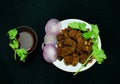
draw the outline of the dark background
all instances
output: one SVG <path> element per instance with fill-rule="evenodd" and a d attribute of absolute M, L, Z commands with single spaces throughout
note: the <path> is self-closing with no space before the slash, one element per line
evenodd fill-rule
<path fill-rule="evenodd" d="M 120 58 L 119 49 L 120 51 L 120 25 L 119 27 L 120 21 L 120 4 L 119 0 L 0 0 L 0 84 L 67 84 L 71 83 L 78 84 L 119 84 L 120 66 L 119 60 Z M 41 45 L 43 41 L 43 36 L 45 35 L 44 30 L 45 25 L 47 21 L 52 18 L 56 18 L 61 21 L 62 20 L 70 18 L 74 18 L 81 19 L 88 22 L 89 23 L 93 23 L 98 25 L 99 26 L 101 41 L 102 39 L 102 47 L 107 55 L 107 58 L 102 65 L 98 65 L 97 63 L 91 68 L 90 69 L 78 74 L 78 75 L 74 76 L 70 73 L 65 72 L 57 68 L 53 65 L 48 63 L 43 60 L 42 55 Z M 6 34 L 8 30 L 15 27 L 22 26 L 24 25 L 29 26 L 33 28 L 36 32 L 38 36 L 38 45 L 35 51 L 31 54 L 30 55 L 25 64 L 18 61 L 15 61 L 13 57 L 13 52 L 9 46 L 8 47 L 9 40 Z"/>

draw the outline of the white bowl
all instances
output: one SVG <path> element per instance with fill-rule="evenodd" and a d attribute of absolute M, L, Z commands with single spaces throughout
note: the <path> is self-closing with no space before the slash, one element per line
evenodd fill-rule
<path fill-rule="evenodd" d="M 68 65 L 69 66 L 65 65 L 64 60 L 61 61 L 57 60 L 54 62 L 53 61 L 53 65 L 54 65 L 58 68 L 64 71 L 69 72 L 75 72 L 80 68 L 82 64 L 80 63 L 79 62 L 76 66 Z M 90 28 L 91 30 L 91 25 L 88 23 L 82 20 L 76 19 L 67 19 L 60 22 L 61 23 L 62 29 L 63 29 L 67 28 L 68 24 L 72 22 L 85 22 L 87 24 L 86 27 L 86 28 Z M 96 61 L 97 60 L 93 59 L 92 62 L 89 63 L 84 67 L 80 70 L 81 71 L 79 72 L 84 71 L 88 69 L 94 65 Z M 98 41 L 98 47 L 101 48 L 101 41 L 99 36 Z"/>

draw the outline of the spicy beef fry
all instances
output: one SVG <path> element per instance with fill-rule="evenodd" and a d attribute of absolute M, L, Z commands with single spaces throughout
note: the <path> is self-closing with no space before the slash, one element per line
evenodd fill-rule
<path fill-rule="evenodd" d="M 78 61 L 79 62 L 83 64 L 91 53 L 92 51 L 92 43 L 91 39 L 89 39 L 87 40 L 82 37 L 82 34 L 80 30 L 78 30 L 70 28 L 65 28 L 65 29 L 61 31 L 59 35 L 57 36 L 58 44 L 58 59 L 62 60 L 63 59 L 64 59 L 64 63 L 67 65 L 73 65 L 73 66 L 77 65 Z"/>

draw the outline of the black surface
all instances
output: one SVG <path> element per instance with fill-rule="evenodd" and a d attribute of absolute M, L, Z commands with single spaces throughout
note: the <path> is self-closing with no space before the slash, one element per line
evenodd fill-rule
<path fill-rule="evenodd" d="M 71 83 L 78 84 L 119 84 L 120 66 L 119 60 L 120 58 L 119 49 L 120 51 L 120 37 L 119 39 L 120 33 L 120 25 L 119 27 L 120 21 L 120 8 L 119 10 L 120 5 L 120 1 L 118 0 L 0 0 L 0 84 L 67 84 Z M 53 65 L 48 63 L 43 60 L 42 55 L 41 45 L 43 41 L 44 31 L 44 27 L 47 21 L 52 18 L 58 18 L 56 19 L 62 20 L 70 18 L 76 18 L 84 20 L 90 23 L 93 23 L 98 24 L 100 31 L 100 35 L 102 42 L 102 48 L 104 49 L 108 59 L 101 65 L 99 65 L 96 63 L 93 67 L 88 70 L 78 74 L 77 76 L 73 76 L 72 73 L 68 73 L 61 70 L 57 68 Z M 38 40 L 38 45 L 35 51 L 31 54 L 30 55 L 25 64 L 14 60 L 13 57 L 13 52 L 9 46 L 8 47 L 9 40 L 6 34 L 9 29 L 19 26 L 29 26 L 33 28 L 36 32 L 38 36 L 39 42 Z"/>

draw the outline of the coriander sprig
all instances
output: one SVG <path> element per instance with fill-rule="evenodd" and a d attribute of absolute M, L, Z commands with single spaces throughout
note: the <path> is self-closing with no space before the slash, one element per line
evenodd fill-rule
<path fill-rule="evenodd" d="M 76 22 L 72 22 L 74 23 L 69 23 L 68 25 L 69 27 L 74 29 L 78 29 L 82 31 L 86 31 L 86 30 L 85 26 L 86 28 L 86 23 L 82 22 L 84 23 Z"/>
<path fill-rule="evenodd" d="M 98 45 L 93 45 L 92 48 L 93 50 L 89 57 L 87 59 L 81 66 L 78 70 L 79 71 L 77 71 L 72 75 L 75 75 L 80 72 L 80 71 L 88 62 L 91 58 L 93 56 L 96 60 L 98 64 L 102 64 L 103 60 L 106 59 L 107 59 L 107 58 L 103 50 L 104 49 L 100 49 L 96 46 Z"/>
<path fill-rule="evenodd" d="M 8 34 L 10 41 L 9 45 L 14 51 L 14 58 L 16 61 L 16 56 L 20 57 L 20 61 L 26 62 L 25 61 L 26 57 L 27 59 L 28 53 L 24 48 L 19 48 L 19 43 L 17 39 L 16 38 L 16 37 L 18 33 L 17 29 L 15 28 L 10 30 L 9 30 L 7 34 Z"/>
<path fill-rule="evenodd" d="M 82 23 L 76 22 L 72 22 L 74 23 L 69 23 L 68 25 L 69 27 L 74 29 L 78 29 L 82 31 L 82 34 L 83 38 L 88 39 L 92 38 L 93 45 L 92 46 L 92 52 L 85 62 L 84 62 L 78 70 L 78 71 L 77 71 L 72 75 L 75 75 L 79 72 L 80 72 L 82 68 L 86 65 L 91 58 L 92 57 L 94 57 L 96 60 L 98 64 L 103 64 L 101 63 L 105 60 L 103 59 L 107 59 L 106 54 L 105 54 L 103 49 L 99 49 L 98 44 L 98 42 L 99 30 L 97 25 L 91 24 L 92 29 L 91 30 L 91 31 L 86 29 L 86 26 L 84 22 Z"/>

